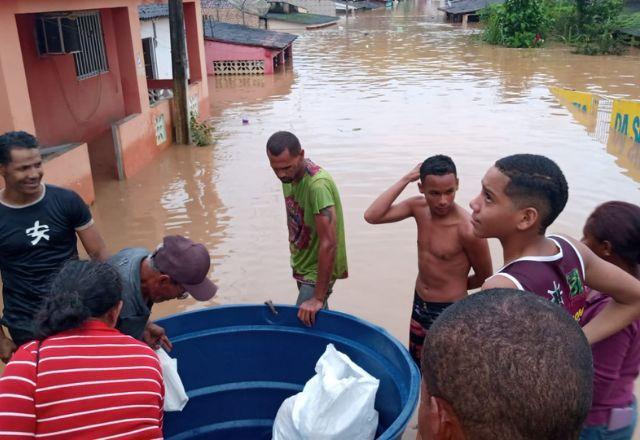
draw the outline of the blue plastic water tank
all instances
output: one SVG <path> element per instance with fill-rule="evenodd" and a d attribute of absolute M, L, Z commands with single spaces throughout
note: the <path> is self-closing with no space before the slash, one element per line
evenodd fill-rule
<path fill-rule="evenodd" d="M 282 402 L 288 397 L 302 390 L 304 384 L 315 374 L 314 367 L 329 342 L 380 381 L 375 405 L 379 415 L 377 438 L 387 440 L 400 438 L 414 410 L 418 399 L 420 379 L 419 371 L 405 348 L 383 329 L 347 314 L 331 311 L 321 311 L 313 328 L 306 328 L 297 319 L 297 308 L 290 306 L 275 306 L 278 313 L 274 315 L 266 305 L 235 305 L 217 307 L 170 316 L 157 322 L 165 328 L 173 344 L 171 356 L 178 359 L 178 370 L 190 399 L 182 412 L 165 413 L 164 434 L 166 439 L 219 439 L 230 440 L 271 439 L 273 421 Z"/>

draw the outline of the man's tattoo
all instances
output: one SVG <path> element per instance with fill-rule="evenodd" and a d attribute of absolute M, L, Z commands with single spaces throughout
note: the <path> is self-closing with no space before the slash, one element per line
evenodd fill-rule
<path fill-rule="evenodd" d="M 329 220 L 329 224 L 333 222 L 333 215 L 331 209 L 333 207 L 327 207 L 320 210 L 320 214 L 325 217 Z"/>

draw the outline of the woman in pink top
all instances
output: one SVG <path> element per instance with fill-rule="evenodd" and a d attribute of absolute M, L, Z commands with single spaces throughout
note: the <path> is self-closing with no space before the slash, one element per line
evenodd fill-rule
<path fill-rule="evenodd" d="M 640 320 L 637 320 L 623 330 L 592 346 L 594 369 L 594 384 L 592 408 L 585 422 L 585 426 L 580 436 L 580 440 L 616 440 L 631 439 L 637 420 L 637 408 L 633 392 L 634 382 L 640 372 Z M 640 207 L 627 202 L 613 201 L 602 204 L 596 208 L 585 224 L 583 232 L 583 242 L 601 258 L 621 268 L 640 280 Z M 598 291 L 591 291 L 588 297 L 582 325 L 594 318 L 604 307 L 610 299 Z"/>

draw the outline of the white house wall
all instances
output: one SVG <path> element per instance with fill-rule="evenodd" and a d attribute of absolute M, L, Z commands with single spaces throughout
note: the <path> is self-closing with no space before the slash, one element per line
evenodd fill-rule
<path fill-rule="evenodd" d="M 158 79 L 172 79 L 171 51 L 171 47 L 169 26 L 169 22 L 168 18 L 159 18 L 157 19 L 141 21 L 141 38 L 155 38 L 155 55 Z M 155 34 L 154 31 L 154 24 L 155 26 Z"/>
<path fill-rule="evenodd" d="M 283 0 L 287 3 L 306 9 L 309 13 L 316 14 L 331 16 L 336 16 L 336 11 L 335 2 L 332 0 Z"/>
<path fill-rule="evenodd" d="M 271 18 L 269 18 L 267 22 L 267 30 L 280 31 L 296 34 L 302 34 L 306 29 L 306 25 L 297 23 L 293 23 L 288 21 L 283 21 Z"/>

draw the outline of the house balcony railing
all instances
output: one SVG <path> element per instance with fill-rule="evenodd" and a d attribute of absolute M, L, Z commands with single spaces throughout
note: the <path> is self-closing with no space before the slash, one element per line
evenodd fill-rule
<path fill-rule="evenodd" d="M 173 82 L 171 79 L 165 80 L 147 79 L 148 95 L 150 105 L 154 105 L 158 102 L 164 100 L 173 98 Z"/>
<path fill-rule="evenodd" d="M 173 91 L 170 89 L 148 89 L 149 105 L 153 105 L 162 100 L 171 99 L 173 96 Z"/>

